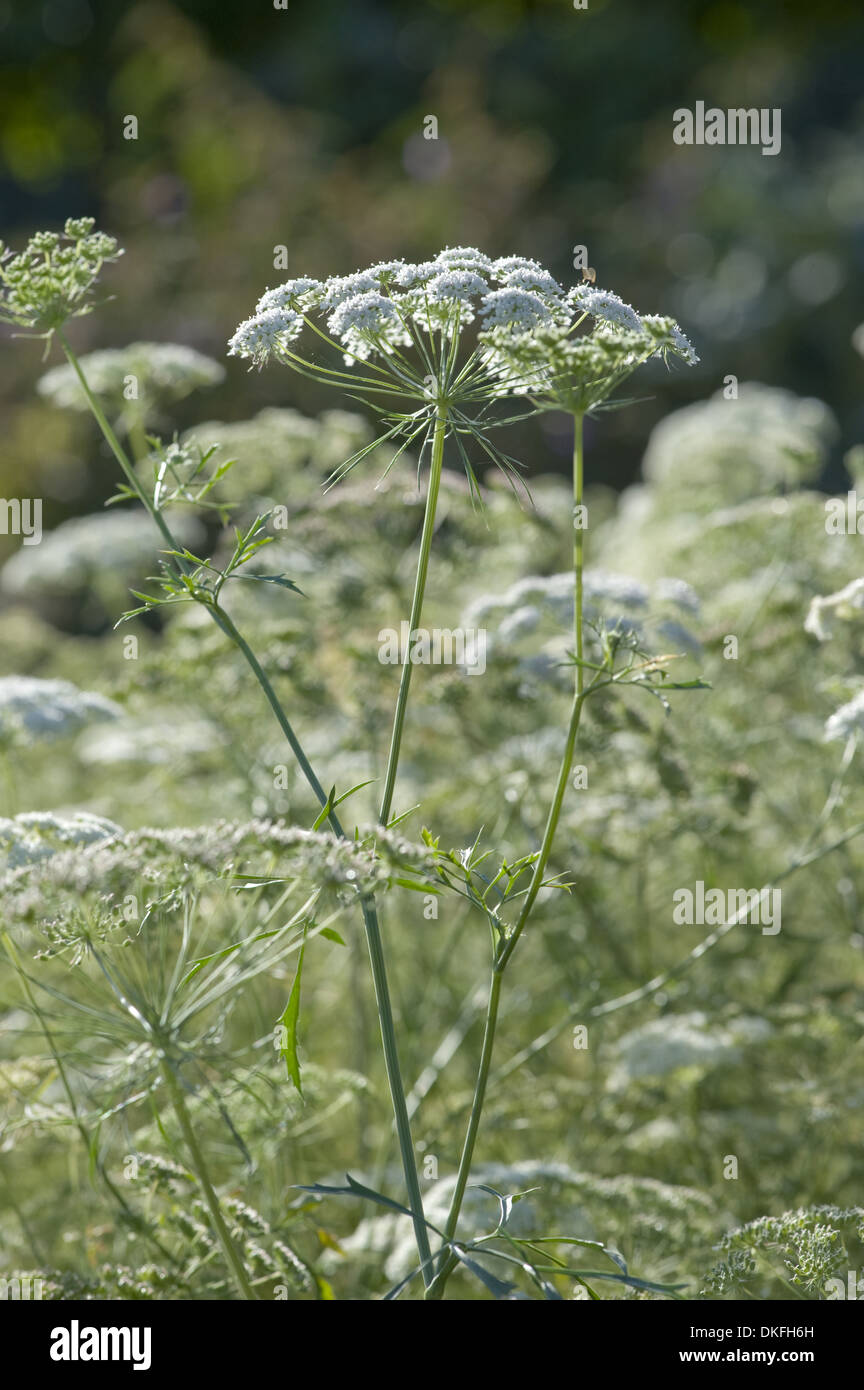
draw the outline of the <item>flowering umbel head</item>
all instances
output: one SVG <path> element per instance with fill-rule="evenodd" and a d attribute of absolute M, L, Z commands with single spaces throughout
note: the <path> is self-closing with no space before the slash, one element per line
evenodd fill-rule
<path fill-rule="evenodd" d="M 612 293 L 586 284 L 569 291 L 566 298 L 570 318 L 527 331 L 511 324 L 493 326 L 479 336 L 490 373 L 498 379 L 500 395 L 525 395 L 541 409 L 561 409 L 578 414 L 601 408 L 629 375 L 650 358 L 659 357 L 668 362 L 674 356 L 691 366 L 700 360 L 674 319 L 655 315 L 642 316 Z M 588 319 L 593 321 L 591 328 L 580 332 Z"/>
<path fill-rule="evenodd" d="M 229 353 L 260 367 L 272 359 L 374 402 L 381 401 L 394 425 L 384 439 L 403 438 L 400 451 L 419 438 L 425 446 L 442 408 L 471 480 L 473 475 L 461 441 L 472 436 L 486 455 L 510 472 L 515 464 L 492 445 L 486 431 L 497 421 L 489 416 L 494 401 L 507 396 L 527 396 L 537 408 L 594 409 L 638 363 L 658 354 L 696 361 L 694 352 L 673 320 L 640 316 L 614 294 L 586 284 L 566 291 L 537 261 L 517 255 L 494 260 L 473 247 L 446 248 L 432 260 L 416 264 L 387 260 L 350 275 L 321 280 L 295 279 L 266 292 L 230 340 Z M 342 352 L 346 371 L 300 354 L 296 342 L 307 329 L 315 346 L 325 343 Z M 466 330 L 473 324 L 471 348 L 459 353 Z M 591 333 L 577 333 L 590 317 L 595 325 Z M 360 460 L 355 456 L 339 476 Z"/>
<path fill-rule="evenodd" d="M 115 239 L 103 233 L 94 231 L 94 218 L 71 218 L 66 221 L 63 232 L 38 232 L 32 237 L 23 251 L 15 255 L 0 242 L 0 320 L 49 336 L 69 319 L 89 313 L 93 307 L 91 293 L 104 263 L 118 259 L 123 253 Z"/>
<path fill-rule="evenodd" d="M 395 368 L 402 355 L 399 349 L 416 349 L 424 367 L 441 368 L 461 330 L 479 318 L 484 327 L 496 323 L 530 327 L 538 323 L 550 323 L 565 312 L 564 289 L 537 263 L 517 256 L 494 261 L 474 248 L 447 248 L 431 261 L 415 264 L 398 261 L 381 262 L 351 275 L 334 277 L 322 282 L 306 278 L 291 280 L 267 292 L 260 298 L 254 315 L 241 324 L 229 343 L 229 355 L 243 356 L 259 366 L 272 358 L 297 366 L 300 361 L 291 347 L 307 323 L 314 328 L 316 318 L 324 320 L 329 338 L 342 348 L 346 365 L 373 362 Z M 431 373 L 423 371 L 421 382 Z"/>
<path fill-rule="evenodd" d="M 523 331 L 566 320 L 569 315 L 563 287 L 535 261 L 516 256 L 494 260 L 473 247 L 446 248 L 431 260 L 415 264 L 399 260 L 380 262 L 356 273 L 320 281 L 305 278 L 292 280 L 263 294 L 252 317 L 241 323 L 229 343 L 229 354 L 247 359 L 255 367 L 274 360 L 379 404 L 393 423 L 384 439 L 401 439 L 399 453 L 419 440 L 421 451 L 430 438 L 440 411 L 446 411 L 450 437 L 455 441 L 472 485 L 475 479 L 462 440 L 473 437 L 487 455 L 509 472 L 515 466 L 486 437 L 488 407 L 501 394 L 499 381 L 488 370 L 487 353 L 478 351 L 475 330 L 469 348 L 461 350 L 470 325 L 482 330 L 497 325 Z M 314 358 L 300 353 L 296 342 L 305 329 L 312 352 L 325 342 L 342 354 L 344 365 L 326 366 L 316 350 Z M 360 459 L 356 457 L 340 470 L 340 477 Z"/>

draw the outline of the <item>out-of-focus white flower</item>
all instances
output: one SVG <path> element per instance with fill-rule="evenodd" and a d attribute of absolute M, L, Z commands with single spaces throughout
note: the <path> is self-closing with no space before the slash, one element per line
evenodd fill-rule
<path fill-rule="evenodd" d="M 864 731 L 864 689 L 848 702 L 837 709 L 828 719 L 825 724 L 824 737 L 825 741 L 846 740 L 854 734 Z"/>
<path fill-rule="evenodd" d="M 647 587 L 639 581 L 629 576 L 598 569 L 590 569 L 585 572 L 583 580 L 583 590 L 586 600 L 607 601 L 628 608 L 644 608 L 649 601 L 650 593 Z"/>
<path fill-rule="evenodd" d="M 549 576 L 528 576 L 517 581 L 501 594 L 480 596 L 467 606 L 461 620 L 465 627 L 479 626 L 495 617 L 499 624 L 499 637 L 507 630 L 511 635 L 528 630 L 528 610 L 538 615 L 543 607 L 564 623 L 569 623 L 572 614 L 574 581 L 572 571 L 565 571 Z M 626 609 L 644 609 L 650 601 L 650 591 L 643 583 L 629 576 L 598 569 L 587 569 L 583 576 L 583 594 L 587 605 L 607 603 Z M 524 618 L 514 623 L 515 614 L 523 614 Z"/>
<path fill-rule="evenodd" d="M 501 622 L 497 634 L 500 641 L 507 643 L 514 641 L 525 634 L 535 630 L 541 620 L 541 609 L 535 605 L 526 604 L 509 613 Z"/>
<path fill-rule="evenodd" d="M 817 596 L 812 599 L 804 624 L 805 630 L 822 642 L 829 640 L 834 631 L 834 618 L 848 619 L 864 610 L 864 577 L 852 581 L 838 592 L 825 596 Z"/>
<path fill-rule="evenodd" d="M 144 413 L 155 406 L 183 399 L 196 389 L 217 385 L 224 379 L 225 371 L 220 363 L 187 346 L 171 343 L 135 342 L 121 349 L 100 350 L 83 356 L 79 361 L 89 386 L 94 395 L 106 398 L 120 407 L 124 407 L 124 391 L 129 378 L 134 377 L 137 386 L 139 406 Z M 36 383 L 39 394 L 57 407 L 82 411 L 89 410 L 87 399 L 72 365 L 64 364 L 51 369 Z"/>
<path fill-rule="evenodd" d="M 746 501 L 779 487 L 795 487 L 819 474 L 837 427 L 830 409 L 817 399 L 800 398 L 783 389 L 747 382 L 739 384 L 737 398 L 727 399 L 722 388 L 708 400 L 689 405 L 666 416 L 652 431 L 643 465 L 644 476 L 652 489 L 659 489 L 686 512 L 714 512 L 720 506 Z"/>
<path fill-rule="evenodd" d="M 10 819 L 0 818 L 0 869 L 14 870 L 43 861 L 60 851 L 92 844 L 122 834 L 122 829 L 111 821 L 83 811 L 59 812 L 25 812 Z"/>
<path fill-rule="evenodd" d="M 218 746 L 219 736 L 214 726 L 204 719 L 159 720 L 151 723 L 123 719 L 103 728 L 89 728 L 82 733 L 76 745 L 76 752 L 83 763 L 90 765 L 109 765 L 129 763 L 176 766 L 180 758 L 207 752 Z"/>
<path fill-rule="evenodd" d="M 163 545 L 150 517 L 143 509 L 137 511 L 111 510 L 90 516 L 70 519 L 45 535 L 39 547 L 22 547 L 11 556 L 0 572 L 0 589 L 7 594 L 16 596 L 79 593 L 107 576 L 124 582 L 141 578 L 144 567 L 154 563 L 158 552 Z M 193 547 L 203 539 L 204 529 L 192 515 L 181 514 L 171 519 L 175 535 L 184 545 Z"/>
<path fill-rule="evenodd" d="M 609 1079 L 610 1089 L 620 1089 L 639 1078 L 665 1075 L 682 1068 L 705 1067 L 734 1063 L 740 1057 L 740 1045 L 759 1041 L 771 1032 L 770 1024 L 760 1019 L 745 1016 L 729 1027 L 710 1026 L 707 1016 L 699 1011 L 685 1014 L 671 1014 L 651 1021 L 631 1031 L 618 1040 L 614 1050 L 616 1065 Z"/>
<path fill-rule="evenodd" d="M 696 614 L 700 611 L 700 601 L 696 592 L 690 584 L 678 578 L 670 577 L 662 577 L 654 584 L 654 597 L 659 601 L 672 603 L 684 611 Z"/>
<path fill-rule="evenodd" d="M 28 676 L 14 675 L 0 678 L 0 737 L 36 741 L 61 737 L 94 722 L 119 718 L 122 712 L 119 706 L 100 694 L 84 691 L 70 682 L 62 680 L 45 680 Z"/>

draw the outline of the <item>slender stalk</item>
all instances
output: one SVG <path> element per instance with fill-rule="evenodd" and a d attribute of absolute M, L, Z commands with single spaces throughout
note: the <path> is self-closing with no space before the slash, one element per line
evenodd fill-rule
<path fill-rule="evenodd" d="M 182 1090 L 168 1058 L 163 1056 L 161 1069 L 182 1134 L 191 1159 L 192 1166 L 203 1193 L 217 1237 L 243 1300 L 257 1301 L 257 1297 L 252 1287 L 243 1261 L 225 1221 L 219 1201 L 211 1181 L 205 1160 L 194 1130 Z"/>
<path fill-rule="evenodd" d="M 360 899 L 381 1032 L 385 1063 L 417 1247 L 423 1269 L 424 1284 L 432 1281 L 432 1261 L 396 1040 L 382 937 L 374 897 L 364 893 Z M 301 745 L 270 681 L 253 651 L 225 611 L 214 605 L 207 605 L 211 617 L 244 657 L 269 704 L 308 784 L 322 808 L 328 804 L 328 798 Z M 164 517 L 146 493 L 105 415 L 91 390 L 78 360 L 62 331 L 57 331 L 62 348 L 79 379 L 93 414 L 126 479 L 143 504 L 171 550 L 179 548 Z M 326 819 L 334 833 L 341 838 L 348 838 L 332 807 Z M 443 425 L 437 451 L 438 467 L 435 491 L 437 495 L 443 449 Z"/>
<path fill-rule="evenodd" d="M 479 1127 L 492 1057 L 503 978 L 502 969 L 496 967 L 492 973 L 481 1056 L 472 1108 L 452 1200 L 445 1229 L 445 1236 L 449 1241 L 454 1237 L 469 1176 L 477 1134 Z"/>
<path fill-rule="evenodd" d="M 163 516 L 154 506 L 152 500 L 142 487 L 130 462 L 106 416 L 90 388 L 76 355 L 68 342 L 62 329 L 56 329 L 57 336 L 67 360 L 74 370 L 85 393 L 90 409 L 124 476 L 143 504 L 157 527 L 171 549 L 178 549 L 177 545 Z"/>
<path fill-rule="evenodd" d="M 420 626 L 442 471 L 444 443 L 447 426 L 447 407 L 442 404 L 438 409 L 433 438 L 430 473 L 410 617 L 409 637 Z M 385 777 L 385 784 L 379 816 L 380 822 L 386 825 L 390 817 L 397 773 L 412 671 L 412 664 L 406 651 L 401 674 Z"/>
<path fill-rule="evenodd" d="M 584 528 L 581 524 L 581 514 L 584 479 L 584 454 L 583 423 L 584 417 L 580 414 L 574 418 L 573 479 L 574 512 L 573 517 L 574 624 L 574 637 L 577 662 L 575 676 L 575 692 L 577 696 L 582 694 L 584 687 L 583 648 L 583 578 L 584 556 Z"/>
<path fill-rule="evenodd" d="M 573 574 L 574 578 L 574 637 L 576 660 L 575 688 L 565 747 L 539 853 L 524 902 L 515 926 L 495 956 L 488 1000 L 481 1057 L 468 1125 L 445 1229 L 447 1241 L 454 1239 L 469 1178 L 484 1104 L 493 1051 L 504 971 L 529 918 L 544 878 L 550 856 L 571 771 L 582 710 L 587 693 L 584 682 L 583 653 L 583 573 L 584 556 L 583 528 L 576 523 L 581 520 L 577 509 L 582 506 L 584 450 L 582 414 L 574 416 L 573 480 L 574 506 Z M 442 1262 L 425 1297 L 430 1300 L 441 1300 L 449 1276 L 459 1262 L 450 1254 Z"/>
<path fill-rule="evenodd" d="M 369 956 L 387 1076 L 417 1246 L 426 1281 L 431 1280 L 431 1252 L 429 1244 L 396 1038 L 383 942 L 376 904 L 371 894 L 363 894 L 360 899 Z M 319 804 L 324 808 L 328 798 L 298 740 L 270 681 L 253 652 L 223 609 L 213 613 L 215 620 L 244 656 L 269 703 Z M 331 808 L 327 817 L 328 823 L 335 834 L 343 839 L 348 837 L 335 811 Z"/>

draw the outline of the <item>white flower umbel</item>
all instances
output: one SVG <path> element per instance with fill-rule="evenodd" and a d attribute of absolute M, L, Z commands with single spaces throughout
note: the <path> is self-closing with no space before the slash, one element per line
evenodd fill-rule
<path fill-rule="evenodd" d="M 60 851 L 72 849 L 110 839 L 123 834 L 122 829 L 110 820 L 82 811 L 67 812 L 32 812 L 20 814 L 10 819 L 0 818 L 0 869 L 10 871 L 42 862 Z"/>
<path fill-rule="evenodd" d="M 524 333 L 541 324 L 553 323 L 553 315 L 550 305 L 536 292 L 516 288 L 502 288 L 485 295 L 481 308 L 485 328 L 504 327 L 516 333 Z"/>
<path fill-rule="evenodd" d="M 159 548 L 159 538 L 144 508 L 134 511 L 112 511 L 68 520 L 44 535 L 39 547 L 22 547 L 12 555 L 0 571 L 0 591 L 13 596 L 79 594 L 101 586 L 139 581 L 155 562 Z M 173 522 L 176 538 L 188 547 L 198 544 L 204 539 L 204 528 L 194 515 L 180 515 Z"/>
<path fill-rule="evenodd" d="M 394 459 L 419 440 L 421 456 L 439 427 L 454 441 L 476 497 L 479 491 L 465 448 L 465 440 L 473 436 L 484 456 L 512 473 L 515 462 L 502 455 L 487 438 L 489 405 L 502 393 L 501 382 L 490 373 L 488 352 L 473 346 L 462 352 L 464 331 L 479 318 L 486 329 L 493 325 L 526 333 L 536 326 L 570 319 L 562 288 L 538 263 L 519 256 L 495 261 L 474 247 L 451 247 L 424 262 L 383 261 L 349 275 L 340 275 L 321 282 L 307 278 L 294 279 L 264 292 L 252 317 L 240 325 L 230 341 L 229 355 L 244 358 L 259 368 L 267 362 L 279 362 L 369 401 L 394 422 L 382 438 L 401 442 Z M 302 328 L 340 353 L 345 369 L 305 355 L 295 344 Z M 374 443 L 347 461 L 333 478 L 342 477 L 375 447 Z"/>
<path fill-rule="evenodd" d="M 568 301 L 578 313 L 587 313 L 597 321 L 639 332 L 643 323 L 634 309 L 613 293 L 591 285 L 583 285 L 575 286 L 568 296 Z"/>
<path fill-rule="evenodd" d="M 622 327 L 601 319 L 591 332 L 578 332 L 588 311 L 577 311 L 568 325 L 551 308 L 547 320 L 531 330 L 524 324 L 494 322 L 480 337 L 490 371 L 499 379 L 501 395 L 525 395 L 540 409 L 561 409 L 573 414 L 584 414 L 604 406 L 621 384 L 641 365 L 653 357 L 679 357 L 689 364 L 696 360 L 694 351 L 672 319 L 640 320 L 637 328 Z"/>
<path fill-rule="evenodd" d="M 291 307 L 267 308 L 241 323 L 229 343 L 229 354 L 252 359 L 256 365 L 261 365 L 299 336 L 303 324 L 302 315 Z"/>
<path fill-rule="evenodd" d="M 110 405 L 123 409 L 125 389 L 131 376 L 136 381 L 140 412 L 145 415 L 154 408 L 183 399 L 196 389 L 218 385 L 225 378 L 225 369 L 221 364 L 189 347 L 172 343 L 135 342 L 125 348 L 101 350 L 83 356 L 79 360 L 91 391 Z M 70 364 L 51 368 L 37 383 L 37 390 L 42 397 L 59 408 L 88 412 L 89 404 L 78 375 Z"/>
<path fill-rule="evenodd" d="M 824 735 L 825 741 L 845 740 L 856 734 L 864 733 L 864 690 L 860 690 L 851 700 L 840 707 L 827 719 L 825 726 Z"/>
<path fill-rule="evenodd" d="M 305 304 L 313 304 L 321 287 L 320 281 L 306 277 L 302 277 L 290 280 L 264 292 L 256 306 L 256 315 L 271 309 L 282 310 Z"/>
<path fill-rule="evenodd" d="M 805 630 L 822 642 L 829 640 L 833 634 L 835 619 L 847 620 L 864 611 L 864 577 L 852 581 L 838 592 L 825 596 L 817 596 L 812 599 L 804 625 Z"/>
<path fill-rule="evenodd" d="M 346 347 L 345 360 L 348 365 L 369 359 L 375 353 L 389 354 L 396 346 L 410 346 L 411 339 L 394 302 L 375 290 L 366 290 L 341 301 L 327 320 L 328 330 Z"/>
<path fill-rule="evenodd" d="M 62 680 L 45 680 L 28 676 L 14 675 L 0 678 L 0 738 L 8 738 L 14 741 L 34 741 L 54 739 L 74 732 L 93 722 L 119 718 L 122 711 L 114 702 L 97 693 L 84 691 L 70 682 Z"/>

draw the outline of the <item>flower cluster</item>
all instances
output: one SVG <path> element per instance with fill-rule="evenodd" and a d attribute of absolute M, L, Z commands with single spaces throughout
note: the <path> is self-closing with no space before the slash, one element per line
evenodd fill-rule
<path fill-rule="evenodd" d="M 518 256 L 493 260 L 475 248 L 447 248 L 433 259 L 416 265 L 397 260 L 382 262 L 350 275 L 333 277 L 323 282 L 302 277 L 266 291 L 257 304 L 254 315 L 240 324 L 229 345 L 229 354 L 246 358 L 259 366 L 271 358 L 291 360 L 291 347 L 313 310 L 325 315 L 328 334 L 342 346 L 347 364 L 393 355 L 400 348 L 417 344 L 418 334 L 437 334 L 449 341 L 479 315 L 484 327 L 509 326 L 526 331 L 541 323 L 564 322 L 571 317 L 563 288 L 535 261 Z"/>
<path fill-rule="evenodd" d="M 225 372 L 221 364 L 193 349 L 180 344 L 168 343 L 135 342 L 125 348 L 96 351 L 80 358 L 80 364 L 92 392 L 117 407 L 122 407 L 129 376 L 134 377 L 138 392 L 138 411 L 144 418 L 156 407 L 181 400 L 198 388 L 218 385 L 224 378 Z M 72 365 L 62 365 L 48 371 L 37 383 L 38 394 L 59 408 L 86 411 L 90 406 Z"/>
<path fill-rule="evenodd" d="M 586 615 L 592 620 L 620 626 L 641 636 L 641 623 L 636 614 L 650 616 L 657 631 L 669 641 L 690 649 L 699 648 L 696 638 L 665 611 L 669 605 L 689 615 L 698 614 L 700 600 L 689 584 L 680 579 L 666 578 L 657 581 L 652 589 L 631 576 L 598 569 L 584 571 L 583 590 Z M 549 576 L 526 576 L 499 594 L 484 594 L 474 599 L 464 610 L 460 622 L 468 630 L 480 627 L 490 629 L 488 637 L 493 652 L 510 650 L 526 635 L 542 630 L 548 618 L 555 627 L 569 631 L 572 622 L 574 598 L 572 572 L 567 571 Z"/>
<path fill-rule="evenodd" d="M 75 838 L 71 827 L 68 844 L 50 844 L 51 853 L 18 860 L 21 866 L 39 861 L 36 869 L 9 866 L 0 886 L 5 891 L 5 908 L 14 916 L 42 915 L 48 898 L 65 894 L 78 905 L 85 894 L 95 891 L 103 904 L 124 896 L 141 876 L 154 886 L 169 882 L 175 887 L 198 881 L 195 876 L 203 870 L 204 877 L 258 870 L 263 856 L 272 856 L 284 881 L 289 877 L 340 891 L 385 890 L 393 880 L 403 882 L 408 877 L 431 883 L 435 880 L 433 852 L 379 826 L 361 832 L 357 841 L 340 839 L 328 831 L 313 831 L 261 819 L 244 822 L 217 821 L 200 827 L 178 827 L 170 830 L 142 829 L 125 833 L 90 815 L 86 825 L 95 828 L 92 836 Z"/>
<path fill-rule="evenodd" d="M 57 738 L 78 730 L 93 721 L 120 718 L 121 710 L 114 702 L 96 693 L 83 691 L 66 680 L 46 680 L 34 677 L 16 675 L 0 678 L 0 738 L 35 740 Z"/>
<path fill-rule="evenodd" d="M 514 481 L 519 465 L 489 440 L 488 428 L 506 422 L 492 413 L 500 398 L 525 395 L 536 409 L 561 408 L 576 413 L 599 407 L 626 376 L 649 357 L 677 357 L 691 364 L 699 359 L 672 319 L 639 315 L 614 294 L 592 286 L 563 287 L 538 261 L 517 255 L 493 259 L 474 247 L 455 247 L 417 265 L 394 259 L 326 280 L 294 279 L 264 292 L 252 317 L 239 324 L 227 351 L 260 367 L 270 360 L 280 361 L 311 378 L 353 392 L 387 414 L 389 428 L 377 443 L 400 440 L 396 455 L 415 447 L 420 456 L 443 429 L 458 449 L 475 498 L 480 492 L 464 445 L 468 437 Z M 303 356 L 297 340 L 305 329 L 340 353 L 350 372 L 326 365 L 319 355 Z M 369 449 L 350 458 L 331 480 L 344 477 Z M 470 350 L 459 353 L 464 330 L 475 325 Z M 582 329 L 587 319 L 594 320 L 591 331 Z"/>
<path fill-rule="evenodd" d="M 88 314 L 93 306 L 89 296 L 104 263 L 115 261 L 123 253 L 115 239 L 103 233 L 94 231 L 94 218 L 67 219 L 63 233 L 41 232 L 34 234 L 21 254 L 14 255 L 0 242 L 0 320 L 50 335 L 70 318 Z"/>
<path fill-rule="evenodd" d="M 824 1296 L 826 1281 L 849 1265 L 846 1243 L 850 1238 L 860 1241 L 864 1235 L 864 1210 L 859 1207 L 842 1208 L 831 1203 L 784 1212 L 780 1217 L 760 1217 L 727 1233 L 716 1247 L 723 1259 L 708 1272 L 705 1282 L 707 1292 L 722 1295 L 738 1292 L 757 1272 L 756 1256 L 761 1256 L 760 1266 L 763 1277 L 774 1268 L 776 1277 L 816 1296 Z"/>
<path fill-rule="evenodd" d="M 633 310 L 608 292 L 595 291 L 593 298 L 576 290 L 568 297 L 576 315 L 569 323 L 555 322 L 538 325 L 530 332 L 524 323 L 496 323 L 480 335 L 490 372 L 499 381 L 499 395 L 525 395 L 544 408 L 560 408 L 574 413 L 588 411 L 601 405 L 636 368 L 652 357 L 679 357 L 689 366 L 699 361 L 693 349 L 674 320 L 653 315 L 640 320 Z M 596 317 L 593 331 L 576 334 L 586 316 Z"/>
<path fill-rule="evenodd" d="M 849 701 L 835 710 L 825 723 L 824 736 L 826 741 L 845 740 L 855 735 L 864 732 L 864 688 Z"/>
<path fill-rule="evenodd" d="M 11 819 L 0 819 L 0 860 L 4 869 L 12 870 L 43 861 L 59 851 L 102 841 L 123 833 L 119 826 L 108 820 L 83 811 L 62 815 L 51 812 L 35 812 L 23 813 Z"/>
<path fill-rule="evenodd" d="M 708 399 L 688 405 L 665 416 L 652 430 L 642 470 L 653 491 L 661 490 L 667 510 L 710 512 L 778 490 L 788 491 L 816 478 L 822 470 L 839 429 L 828 407 L 816 399 L 799 397 L 783 389 L 742 381 L 737 387 L 737 397 L 730 400 L 722 387 Z"/>
<path fill-rule="evenodd" d="M 154 564 L 160 545 L 160 539 L 147 512 L 140 510 L 117 510 L 69 519 L 44 536 L 39 547 L 22 547 L 13 554 L 0 571 L 0 592 L 17 597 L 48 595 L 91 594 L 95 589 L 127 585 L 130 581 L 139 581 L 147 566 Z M 175 535 L 182 544 L 192 547 L 202 542 L 205 534 L 203 526 L 195 517 L 182 514 L 171 520 Z"/>
<path fill-rule="evenodd" d="M 849 620 L 864 611 L 864 577 L 855 579 L 838 591 L 826 596 L 815 596 L 811 601 L 804 625 L 805 630 L 821 642 L 829 641 L 834 631 L 834 619 Z"/>

